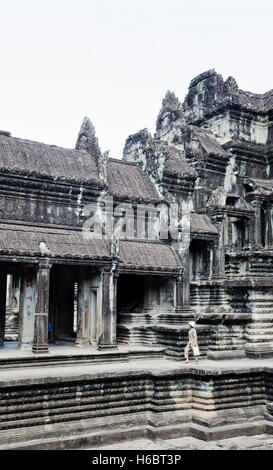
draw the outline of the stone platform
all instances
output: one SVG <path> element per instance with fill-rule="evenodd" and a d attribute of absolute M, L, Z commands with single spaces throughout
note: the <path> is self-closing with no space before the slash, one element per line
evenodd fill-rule
<path fill-rule="evenodd" d="M 172 439 L 192 438 L 206 443 L 243 436 L 273 435 L 273 364 L 271 359 L 258 360 L 244 359 L 224 361 L 201 360 L 199 365 L 181 363 L 164 358 L 148 358 L 150 348 L 146 348 L 146 358 L 138 360 L 129 355 L 129 359 L 122 362 L 93 362 L 90 354 L 88 363 L 74 363 L 68 350 L 65 362 L 45 367 L 39 364 L 21 367 L 3 362 L 0 367 L 0 449 L 74 449 L 98 447 L 142 439 L 168 441 Z M 15 359 L 19 352 L 5 351 Z M 82 350 L 74 354 L 81 359 Z M 47 354 L 54 359 L 54 352 Z M 25 362 L 29 353 L 25 353 Z M 56 355 L 61 353 L 57 348 Z"/>
<path fill-rule="evenodd" d="M 164 358 L 165 349 L 161 347 L 132 346 L 128 347 L 122 345 L 115 349 L 105 350 L 99 350 L 96 346 L 76 347 L 73 344 L 64 342 L 57 345 L 49 345 L 49 353 L 40 353 L 34 354 L 31 349 L 21 350 L 17 350 L 17 343 L 11 343 L 7 342 L 4 347 L 0 347 L 0 370 L 6 368 L 35 367 L 39 366 L 50 367 L 57 365 L 87 364 L 117 362 L 127 362 L 133 360 L 142 360 L 146 358 L 155 359 Z"/>

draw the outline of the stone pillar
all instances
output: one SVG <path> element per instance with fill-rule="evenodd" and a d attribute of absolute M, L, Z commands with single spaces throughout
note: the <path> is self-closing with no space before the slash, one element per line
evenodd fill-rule
<path fill-rule="evenodd" d="M 89 343 L 89 302 L 86 298 L 86 276 L 84 268 L 79 268 L 78 281 L 78 286 L 77 309 L 77 337 L 74 345 L 79 347 Z"/>
<path fill-rule="evenodd" d="M 213 253 L 213 278 L 220 278 L 224 277 L 225 273 L 225 254 L 224 233 L 224 229 L 225 215 L 218 216 L 211 219 L 216 226 L 218 230 L 218 236 L 219 234 L 218 240 L 214 242 Z"/>
<path fill-rule="evenodd" d="M 265 207 L 266 211 L 266 245 L 268 248 L 272 248 L 273 243 L 272 224 L 272 214 L 271 203 L 267 203 Z"/>
<path fill-rule="evenodd" d="M 210 241 L 209 243 L 210 255 L 210 259 L 209 264 L 210 262 L 209 271 L 209 279 L 212 279 L 214 276 L 214 257 L 215 241 Z"/>
<path fill-rule="evenodd" d="M 7 282 L 7 275 L 5 272 L 1 272 L 0 275 L 0 346 L 2 346 L 4 342 L 5 332 L 5 326 L 6 306 L 6 302 Z"/>
<path fill-rule="evenodd" d="M 21 279 L 20 289 L 19 312 L 19 323 L 18 340 L 18 344 L 19 348 L 31 349 L 32 343 L 33 343 L 34 329 L 35 304 L 36 296 L 36 289 L 35 270 L 34 266 L 24 266 Z"/>
<path fill-rule="evenodd" d="M 51 265 L 45 262 L 43 263 L 39 263 L 37 271 L 36 279 L 37 289 L 37 296 L 35 312 L 34 325 L 34 336 L 32 349 L 33 353 L 44 353 L 48 352 L 48 321 L 49 299 L 49 287 L 50 271 Z"/>
<path fill-rule="evenodd" d="M 113 349 L 117 347 L 116 336 L 116 284 L 117 280 L 115 270 L 115 265 L 109 267 L 104 267 L 101 272 L 102 296 L 102 319 L 101 325 L 102 327 L 98 345 L 98 349 Z"/>
<path fill-rule="evenodd" d="M 8 274 L 7 277 L 7 291 L 6 302 L 6 306 L 10 306 L 12 301 L 12 275 Z"/>
<path fill-rule="evenodd" d="M 59 273 L 59 266 L 55 265 L 52 269 L 50 273 L 50 288 L 49 311 L 49 316 L 48 320 L 49 324 L 48 333 L 48 340 L 51 344 L 55 343 L 57 336 L 58 317 L 59 307 L 59 289 L 62 288 L 62 282 L 60 282 Z"/>
<path fill-rule="evenodd" d="M 176 251 L 180 259 L 183 272 L 182 279 L 182 284 L 176 286 L 176 290 L 177 294 L 176 295 L 180 297 L 179 302 L 180 305 L 181 297 L 182 297 L 182 307 L 178 306 L 182 309 L 183 319 L 188 321 L 189 319 L 193 319 L 193 313 L 190 307 L 190 264 L 189 241 L 189 234 L 184 232 L 185 238 L 180 240 L 176 245 Z"/>
<path fill-rule="evenodd" d="M 247 219 L 245 220 L 244 221 L 244 234 L 245 240 L 244 244 L 243 249 L 248 250 L 250 247 L 250 226 L 252 222 L 251 220 Z"/>
<path fill-rule="evenodd" d="M 184 308 L 189 308 L 190 304 L 190 265 L 189 246 L 188 248 L 183 254 L 183 268 L 184 266 L 183 273 L 182 296 L 183 309 Z"/>
<path fill-rule="evenodd" d="M 119 273 L 118 274 L 115 268 L 113 271 L 112 269 L 112 281 L 113 285 L 112 290 L 112 294 L 110 297 L 111 307 L 112 311 L 111 322 L 111 340 L 114 346 L 117 346 L 117 285 L 118 281 Z"/>
<path fill-rule="evenodd" d="M 178 313 L 182 312 L 183 302 L 183 281 L 182 272 L 179 276 L 175 277 L 174 282 L 175 282 L 174 287 L 174 304 L 175 312 Z"/>
<path fill-rule="evenodd" d="M 253 249 L 257 249 L 257 250 L 262 248 L 261 237 L 261 211 L 262 201 L 258 200 L 254 200 L 250 202 L 250 203 L 254 210 L 254 219 L 252 224 L 251 225 L 251 248 Z"/>

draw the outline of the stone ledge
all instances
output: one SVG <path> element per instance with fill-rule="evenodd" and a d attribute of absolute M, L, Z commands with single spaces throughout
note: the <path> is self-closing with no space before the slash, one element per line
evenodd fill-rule
<path fill-rule="evenodd" d="M 224 360 L 228 358 L 228 359 L 233 360 L 231 359 L 245 358 L 246 356 L 246 354 L 244 350 L 225 350 L 221 351 L 208 351 L 207 356 L 208 359 L 213 360 Z"/>
<path fill-rule="evenodd" d="M 10 431 L 5 431 L 5 440 L 0 446 L 0 450 L 34 450 L 75 449 L 87 446 L 98 446 L 116 443 L 145 437 L 149 439 L 173 439 L 187 436 L 202 440 L 204 442 L 241 436 L 251 436 L 266 433 L 273 435 L 273 424 L 262 419 L 256 421 L 209 427 L 193 422 L 189 414 L 176 419 L 173 423 L 166 424 L 170 418 L 170 413 L 161 414 L 161 424 L 164 420 L 165 425 L 157 424 L 157 417 L 154 423 L 151 418 L 157 414 L 143 413 L 141 416 L 133 415 L 126 419 L 122 416 L 115 416 L 115 421 L 110 420 L 111 426 L 111 430 L 109 430 L 109 416 L 106 423 L 102 418 L 100 427 L 97 422 L 93 428 L 91 420 L 84 422 L 85 433 L 79 423 L 66 423 L 65 428 L 61 425 L 37 426 L 31 429 L 21 429 L 20 437 L 19 435 Z M 44 439 L 36 439 L 36 436 L 43 434 Z"/>
<path fill-rule="evenodd" d="M 93 381 L 98 379 L 119 377 L 162 377 L 175 375 L 182 376 L 205 376 L 236 375 L 266 372 L 273 373 L 273 367 L 272 360 L 268 359 L 249 359 L 245 358 L 236 360 L 217 361 L 205 359 L 200 361 L 198 365 L 194 365 L 194 362 L 185 365 L 184 361 L 180 364 L 176 361 L 168 358 L 145 360 L 136 360 L 128 362 L 113 362 L 110 369 L 109 364 L 105 363 L 98 364 L 96 363 L 68 365 L 61 364 L 49 368 L 31 367 L 20 370 L 16 370 L 16 378 L 12 372 L 13 368 L 0 370 L 0 390 L 4 387 L 14 387 L 56 383 L 81 382 L 87 380 Z"/>
<path fill-rule="evenodd" d="M 257 344 L 251 343 L 247 343 L 245 347 L 246 356 L 249 358 L 258 359 L 268 358 L 272 358 L 273 356 L 273 343 L 268 343 L 264 342 L 266 343 L 255 343 Z"/>
<path fill-rule="evenodd" d="M 273 423 L 269 411 L 272 395 L 270 391 L 273 377 L 272 360 L 256 361 L 244 359 L 236 361 L 222 361 L 220 367 L 205 359 L 201 366 L 182 365 L 166 360 L 155 360 L 109 365 L 105 364 L 86 366 L 60 367 L 40 369 L 28 369 L 17 371 L 18 378 L 13 380 L 11 371 L 4 370 L 0 371 L 0 399 L 1 415 L 0 448 L 31 448 L 35 449 L 78 448 L 84 445 L 99 445 L 103 443 L 146 436 L 156 438 L 192 436 L 206 441 L 240 435 L 248 435 L 268 432 L 272 433 Z M 42 435 L 44 439 L 35 439 Z"/>

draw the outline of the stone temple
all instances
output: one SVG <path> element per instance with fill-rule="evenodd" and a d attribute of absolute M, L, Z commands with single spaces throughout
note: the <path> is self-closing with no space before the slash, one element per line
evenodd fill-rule
<path fill-rule="evenodd" d="M 241 90 L 232 76 L 226 80 L 212 69 L 192 79 L 184 103 L 168 90 L 163 100 L 156 122 L 155 135 L 144 129 L 126 138 L 122 160 L 110 158 L 108 152 L 102 152 L 91 121 L 85 117 L 73 150 L 13 137 L 10 132 L 0 130 L 0 264 L 0 423 L 0 449 L 45 449 L 93 447 L 138 438 L 160 439 L 165 442 L 190 437 L 205 442 L 243 436 L 270 436 L 273 431 L 273 90 L 263 94 L 255 94 Z M 183 363 L 189 320 L 195 320 L 201 357 L 198 366 Z"/>

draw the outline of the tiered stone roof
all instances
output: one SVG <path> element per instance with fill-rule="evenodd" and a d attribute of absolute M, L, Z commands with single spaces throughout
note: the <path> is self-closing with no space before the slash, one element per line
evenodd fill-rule
<path fill-rule="evenodd" d="M 98 169 L 95 160 L 91 154 L 85 150 L 77 150 L 64 148 L 33 141 L 17 138 L 0 133 L 0 171 L 35 177 L 41 176 L 59 180 L 64 180 L 81 182 L 99 182 Z"/>

